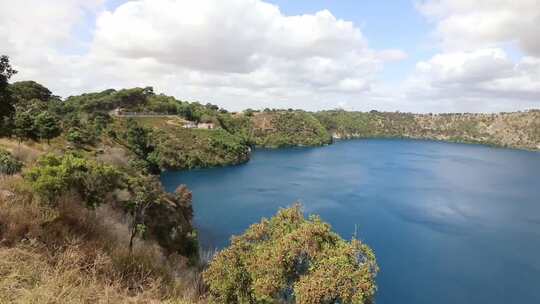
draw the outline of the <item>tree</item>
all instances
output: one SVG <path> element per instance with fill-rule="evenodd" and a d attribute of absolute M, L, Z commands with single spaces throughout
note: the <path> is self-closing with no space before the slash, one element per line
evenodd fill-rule
<path fill-rule="evenodd" d="M 376 289 L 375 278 L 378 269 L 374 254 L 368 246 L 355 239 L 348 243 L 331 230 L 330 226 L 314 215 L 305 220 L 300 207 L 297 205 L 291 208 L 281 210 L 272 219 L 263 219 L 260 223 L 252 225 L 242 236 L 232 238 L 231 246 L 217 254 L 203 275 L 204 280 L 208 284 L 211 302 L 228 304 L 275 303 L 296 303 L 300 304 L 325 303 L 357 304 L 372 303 Z"/>
<path fill-rule="evenodd" d="M 84 137 L 81 132 L 81 131 L 76 128 L 73 128 L 69 130 L 66 136 L 66 139 L 70 142 L 76 145 L 81 145 L 85 143 L 86 142 Z"/>
<path fill-rule="evenodd" d="M 148 142 L 148 130 L 138 125 L 136 121 L 132 119 L 128 119 L 127 124 L 127 128 L 126 139 L 129 147 L 135 154 L 141 158 L 145 159 L 149 153 L 153 152 L 153 148 Z"/>
<path fill-rule="evenodd" d="M 192 227 L 193 210 L 192 205 L 192 193 L 185 185 L 181 185 L 176 189 L 175 193 L 167 193 L 162 198 L 162 203 L 158 204 L 154 204 L 148 208 L 146 215 L 147 219 L 145 223 L 146 230 L 148 234 L 155 238 L 161 247 L 165 249 L 165 253 L 170 254 L 178 254 L 185 256 L 193 257 L 197 256 L 198 248 L 197 234 Z"/>
<path fill-rule="evenodd" d="M 58 119 L 54 116 L 47 112 L 42 112 L 36 116 L 34 123 L 35 128 L 38 136 L 41 140 L 46 139 L 49 144 L 51 139 L 61 134 L 61 128 L 60 128 Z"/>
<path fill-rule="evenodd" d="M 34 119 L 31 114 L 25 111 L 19 111 L 15 114 L 13 125 L 14 125 L 13 134 L 18 138 L 20 142 L 26 139 L 35 138 Z"/>
<path fill-rule="evenodd" d="M 38 159 L 37 165 L 25 173 L 24 176 L 38 195 L 47 202 L 53 204 L 58 197 L 71 190 L 77 192 L 89 208 L 94 208 L 104 202 L 106 197 L 115 189 L 122 187 L 123 183 L 123 177 L 121 173 L 111 166 L 103 165 L 97 163 L 72 154 L 68 154 L 62 157 L 49 154 Z"/>
<path fill-rule="evenodd" d="M 155 147 L 151 144 L 150 139 L 150 131 L 143 127 L 138 125 L 136 121 L 130 118 L 127 123 L 126 141 L 129 149 L 135 153 L 144 163 L 144 167 L 149 173 L 156 174 L 160 172 L 158 163 L 159 159 L 158 155 L 155 152 Z"/>
<path fill-rule="evenodd" d="M 252 117 L 253 116 L 255 111 L 253 109 L 249 108 L 245 110 L 244 109 L 244 114 L 249 117 Z"/>
<path fill-rule="evenodd" d="M 140 177 L 136 177 L 129 180 L 128 187 L 132 196 L 132 198 L 126 203 L 126 209 L 131 216 L 129 248 L 132 251 L 134 240 L 137 235 L 144 235 L 147 228 L 147 210 L 153 205 L 160 203 L 161 197 L 164 192 L 161 188 L 161 184 L 157 178 L 150 176 L 144 176 Z"/>
<path fill-rule="evenodd" d="M 49 101 L 52 97 L 52 93 L 49 89 L 38 83 L 34 81 L 19 81 L 21 82 L 16 82 L 10 85 L 9 88 L 13 97 L 18 100 L 28 100 L 37 99 L 41 101 L 45 102 Z"/>
<path fill-rule="evenodd" d="M 206 108 L 210 110 L 217 111 L 219 110 L 219 106 L 211 104 L 212 103 L 207 103 L 205 106 Z"/>
<path fill-rule="evenodd" d="M 10 92 L 8 88 L 9 83 L 8 82 L 11 77 L 18 72 L 12 68 L 9 62 L 9 58 L 3 54 L 0 58 L 0 133 L 5 133 L 6 129 L 6 125 L 9 120 L 14 112 L 14 108 L 12 102 L 12 98 Z"/>

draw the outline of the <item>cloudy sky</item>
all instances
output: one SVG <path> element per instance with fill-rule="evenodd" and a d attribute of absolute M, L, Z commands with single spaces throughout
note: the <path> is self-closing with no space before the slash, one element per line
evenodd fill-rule
<path fill-rule="evenodd" d="M 0 0 L 0 53 L 8 55 L 19 72 L 15 80 L 32 79 L 42 83 L 63 97 L 88 91 L 139 86 L 153 86 L 156 90 L 185 100 L 211 102 L 235 111 L 246 108 L 289 107 L 311 110 L 341 108 L 359 110 L 377 110 L 423 112 L 493 112 L 540 108 L 540 0 L 293 0 Z"/>

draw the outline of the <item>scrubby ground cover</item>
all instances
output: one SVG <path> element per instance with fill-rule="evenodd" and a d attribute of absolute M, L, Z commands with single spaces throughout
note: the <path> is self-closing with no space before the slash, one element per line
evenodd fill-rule
<path fill-rule="evenodd" d="M 314 114 L 321 122 L 336 138 L 376 138 L 380 137 L 399 138 L 429 139 L 456 142 L 485 144 L 506 147 L 535 150 L 540 149 L 540 111 L 531 110 L 526 112 L 487 114 L 458 113 L 450 114 L 419 114 L 379 112 L 367 112 L 325 111 Z"/>

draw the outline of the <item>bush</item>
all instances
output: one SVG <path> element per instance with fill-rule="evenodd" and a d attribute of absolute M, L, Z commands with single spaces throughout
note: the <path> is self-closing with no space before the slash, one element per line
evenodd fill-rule
<path fill-rule="evenodd" d="M 122 177 L 120 172 L 110 166 L 102 165 L 86 159 L 70 154 L 60 157 L 50 154 L 38 159 L 38 165 L 25 173 L 25 178 L 30 182 L 33 189 L 40 197 L 51 203 L 61 195 L 67 191 L 72 190 L 79 194 L 89 207 L 95 207 L 101 203 L 109 193 L 120 186 L 122 182 Z"/>
<path fill-rule="evenodd" d="M 6 151 L 0 150 L 0 174 L 8 175 L 12 175 L 20 172 L 22 168 L 23 164 L 16 159 L 9 153 Z"/>
<path fill-rule="evenodd" d="M 84 143 L 85 142 L 84 138 L 82 134 L 79 130 L 75 129 L 72 129 L 67 133 L 66 138 L 69 142 L 79 145 Z"/>
<path fill-rule="evenodd" d="M 209 287 L 211 300 L 215 303 L 367 303 L 372 303 L 376 288 L 374 279 L 378 269 L 374 255 L 370 248 L 357 240 L 346 242 L 331 230 L 330 226 L 315 216 L 305 219 L 298 205 L 291 208 L 280 210 L 276 216 L 270 219 L 263 219 L 260 223 L 252 225 L 242 236 L 233 237 L 231 246 L 218 254 L 203 275 Z"/>
<path fill-rule="evenodd" d="M 42 112 L 36 116 L 34 122 L 34 126 L 37 131 L 37 135 L 41 140 L 45 139 L 49 142 L 53 138 L 60 135 L 62 130 L 60 126 L 59 119 L 53 115 L 48 112 Z"/>

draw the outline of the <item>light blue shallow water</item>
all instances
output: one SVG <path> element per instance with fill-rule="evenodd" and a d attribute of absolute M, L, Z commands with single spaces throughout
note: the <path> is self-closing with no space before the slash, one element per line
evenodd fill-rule
<path fill-rule="evenodd" d="M 540 303 L 540 153 L 468 145 L 406 140 L 354 140 L 339 142 L 329 147 L 274 150 L 255 150 L 251 162 L 241 166 L 183 172 L 166 172 L 161 176 L 165 187 L 171 191 L 180 184 L 187 184 L 194 194 L 195 219 L 203 246 L 220 248 L 227 245 L 231 235 L 241 233 L 251 224 L 274 214 L 279 207 L 285 207 L 296 201 L 301 201 L 307 213 L 317 213 L 345 238 L 351 238 L 357 224 L 359 237 L 374 249 L 381 269 L 378 279 L 377 304 L 483 303 Z"/>

